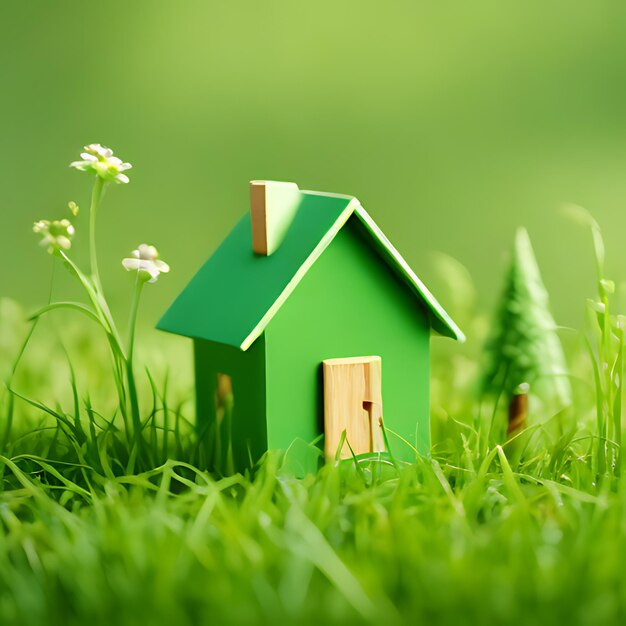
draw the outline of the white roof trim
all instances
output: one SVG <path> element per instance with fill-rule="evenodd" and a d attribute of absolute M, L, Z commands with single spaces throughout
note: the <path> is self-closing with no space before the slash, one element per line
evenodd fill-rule
<path fill-rule="evenodd" d="M 362 206 L 357 198 L 340 194 L 332 194 L 302 190 L 302 193 L 346 198 L 351 198 L 349 203 L 325 235 L 297 271 L 276 300 L 257 324 L 240 345 L 241 350 L 246 351 L 262 333 L 305 275 L 343 227 L 354 212 L 361 221 L 383 248 L 392 258 L 405 278 L 424 299 L 437 317 L 452 331 L 458 341 L 465 342 L 465 335 L 450 317 L 432 294 L 413 271 L 405 260 L 384 234 L 371 217 Z"/>
<path fill-rule="evenodd" d="M 357 200 L 357 205 L 355 208 L 355 213 L 368 229 L 395 261 L 405 277 L 427 302 L 442 322 L 449 327 L 456 337 L 457 341 L 464 342 L 466 338 L 464 334 L 424 284 L 414 272 L 406 261 L 385 235 L 367 212 Z"/>
<path fill-rule="evenodd" d="M 357 198 L 352 199 L 325 235 L 319 242 L 311 253 L 297 271 L 281 293 L 258 323 L 241 344 L 240 349 L 246 351 L 250 346 L 263 332 L 269 323 L 305 275 L 345 224 L 359 204 Z"/>

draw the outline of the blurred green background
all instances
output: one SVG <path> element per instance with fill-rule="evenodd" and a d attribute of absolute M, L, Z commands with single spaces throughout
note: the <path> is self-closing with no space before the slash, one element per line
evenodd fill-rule
<path fill-rule="evenodd" d="M 453 315 L 459 307 L 455 286 L 438 271 L 431 252 L 444 251 L 467 266 L 478 289 L 480 309 L 489 309 L 499 292 L 508 251 L 517 225 L 528 226 L 560 324 L 580 325 L 585 297 L 593 293 L 593 267 L 589 234 L 558 212 L 564 202 L 580 203 L 591 210 L 605 229 L 609 272 L 618 282 L 626 278 L 626 4 L 618 2 L 459 2 L 389 1 L 245 2 L 135 0 L 125 3 L 20 0 L 0 4 L 1 101 L 0 200 L 0 293 L 33 307 L 46 301 L 51 260 L 38 246 L 30 228 L 35 219 L 65 216 L 67 202 L 74 199 L 87 211 L 91 179 L 68 168 L 86 142 L 102 142 L 134 165 L 129 186 L 110 188 L 100 212 L 99 237 L 105 286 L 115 306 L 125 311 L 132 281 L 119 263 L 139 242 L 155 243 L 173 272 L 147 291 L 143 322 L 152 324 L 248 207 L 248 179 L 294 180 L 303 188 L 355 194 Z M 78 224 L 76 255 L 86 261 L 86 215 Z M 72 293 L 68 280 L 57 283 L 57 296 Z"/>

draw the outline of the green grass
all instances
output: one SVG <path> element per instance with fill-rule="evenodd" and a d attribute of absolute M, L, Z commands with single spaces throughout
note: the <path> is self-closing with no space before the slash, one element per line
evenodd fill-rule
<path fill-rule="evenodd" d="M 124 625 L 425 623 L 432 624 L 621 624 L 626 616 L 626 489 L 621 481 L 622 319 L 608 315 L 611 288 L 597 264 L 601 306 L 592 302 L 587 327 L 571 357 L 576 402 L 573 408 L 555 413 L 547 403 L 534 402 L 530 428 L 507 442 L 503 412 L 476 399 L 471 386 L 479 366 L 476 357 L 443 355 L 434 366 L 433 455 L 402 467 L 387 458 L 325 466 L 318 474 L 299 481 L 287 472 L 288 460 L 275 452 L 265 457 L 251 476 L 218 477 L 201 470 L 208 460 L 191 423 L 191 373 L 183 370 L 177 379 L 140 348 L 141 361 L 151 361 L 150 373 L 137 369 L 141 421 L 129 437 L 120 409 L 105 336 L 66 312 L 39 322 L 14 376 L 11 368 L 29 328 L 24 312 L 14 303 L 0 300 L 0 373 L 11 387 L 0 387 L 0 624 Z M 188 362 L 182 355 L 167 355 L 161 362 Z"/>
<path fill-rule="evenodd" d="M 433 457 L 402 468 L 377 462 L 326 467 L 317 475 L 299 481 L 282 470 L 278 454 L 267 457 L 254 477 L 211 477 L 185 461 L 200 463 L 192 429 L 182 415 L 189 405 L 170 410 L 170 447 L 165 451 L 161 417 L 144 431 L 153 454 L 134 466 L 123 430 L 106 426 L 111 419 L 80 409 L 80 427 L 74 425 L 73 409 L 53 408 L 56 418 L 15 397 L 13 429 L 3 452 L 3 490 L 0 496 L 0 624 L 100 624 L 377 623 L 532 624 L 549 621 L 572 624 L 618 623 L 626 614 L 626 580 L 622 575 L 626 554 L 626 491 L 608 472 L 601 477 L 594 468 L 593 411 L 587 411 L 589 424 L 575 422 L 566 434 L 554 436 L 553 420 L 537 426 L 503 447 L 482 443 L 477 430 L 450 417 L 440 429 Z M 16 387 L 36 385 L 44 396 L 49 385 L 74 406 L 66 375 L 47 381 L 50 362 L 38 358 L 53 351 L 50 329 L 43 328 L 36 334 Z M 106 362 L 88 356 L 99 349 L 95 338 L 76 330 L 67 349 L 72 356 L 78 347 L 106 388 Z M 0 401 L 5 419 L 9 397 L 5 390 Z M 54 370 L 69 367 L 57 353 Z M 146 402 L 148 415 L 153 415 L 152 400 Z"/>
<path fill-rule="evenodd" d="M 369 622 L 537 624 L 550 620 L 572 624 L 618 622 L 626 609 L 623 570 L 626 547 L 623 529 L 626 511 L 623 494 L 592 495 L 548 481 L 541 484 L 518 477 L 496 459 L 474 472 L 463 472 L 452 490 L 446 478 L 451 471 L 434 463 L 419 464 L 368 485 L 348 469 L 328 468 L 303 482 L 279 474 L 273 459 L 268 459 L 253 483 L 239 476 L 216 481 L 194 471 L 190 482 L 186 468 L 170 463 L 152 473 L 106 481 L 86 494 L 73 485 L 55 493 L 41 486 L 35 469 L 7 467 L 23 486 L 3 493 L 1 515 L 5 533 L 0 542 L 1 623 L 117 624 L 346 623 Z"/>

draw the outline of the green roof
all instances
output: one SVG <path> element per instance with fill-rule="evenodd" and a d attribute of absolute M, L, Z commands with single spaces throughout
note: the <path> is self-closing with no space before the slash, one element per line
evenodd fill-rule
<path fill-rule="evenodd" d="M 362 223 L 372 245 L 383 259 L 396 271 L 419 300 L 426 305 L 433 329 L 442 335 L 464 341 L 464 335 L 354 197 L 301 190 L 301 200 L 295 216 L 284 240 L 276 251 L 268 257 L 253 253 L 250 217 L 249 212 L 240 220 L 221 245 L 202 267 L 166 312 L 157 325 L 159 329 L 188 337 L 204 339 L 233 346 L 245 350 L 258 338 L 303 277 L 350 218 L 356 218 Z"/>

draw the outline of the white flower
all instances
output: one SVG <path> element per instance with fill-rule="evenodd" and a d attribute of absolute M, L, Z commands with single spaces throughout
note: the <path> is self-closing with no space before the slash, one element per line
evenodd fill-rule
<path fill-rule="evenodd" d="M 100 144 L 88 144 L 90 145 L 83 147 L 86 152 L 103 160 L 107 159 L 113 156 L 113 151 L 110 149 Z"/>
<path fill-rule="evenodd" d="M 99 144 L 91 144 L 84 147 L 85 152 L 81 153 L 81 161 L 73 161 L 69 166 L 75 168 L 81 171 L 86 171 L 94 173 L 105 181 L 113 181 L 117 183 L 128 183 L 130 178 L 122 172 L 132 168 L 131 164 L 126 162 L 122 162 L 119 158 L 115 157 L 112 150 Z"/>
<path fill-rule="evenodd" d="M 46 220 L 40 220 L 34 223 L 33 228 L 34 232 L 43 236 L 40 245 L 47 246 L 48 253 L 52 254 L 60 250 L 69 250 L 71 247 L 71 240 L 75 233 L 73 225 L 66 219 L 52 221 Z"/>
<path fill-rule="evenodd" d="M 132 257 L 123 259 L 122 264 L 126 270 L 131 271 L 138 270 L 140 279 L 151 283 L 155 282 L 161 273 L 168 273 L 170 269 L 169 265 L 159 259 L 159 254 L 157 250 L 153 245 L 141 244 L 138 248 L 132 251 Z"/>

